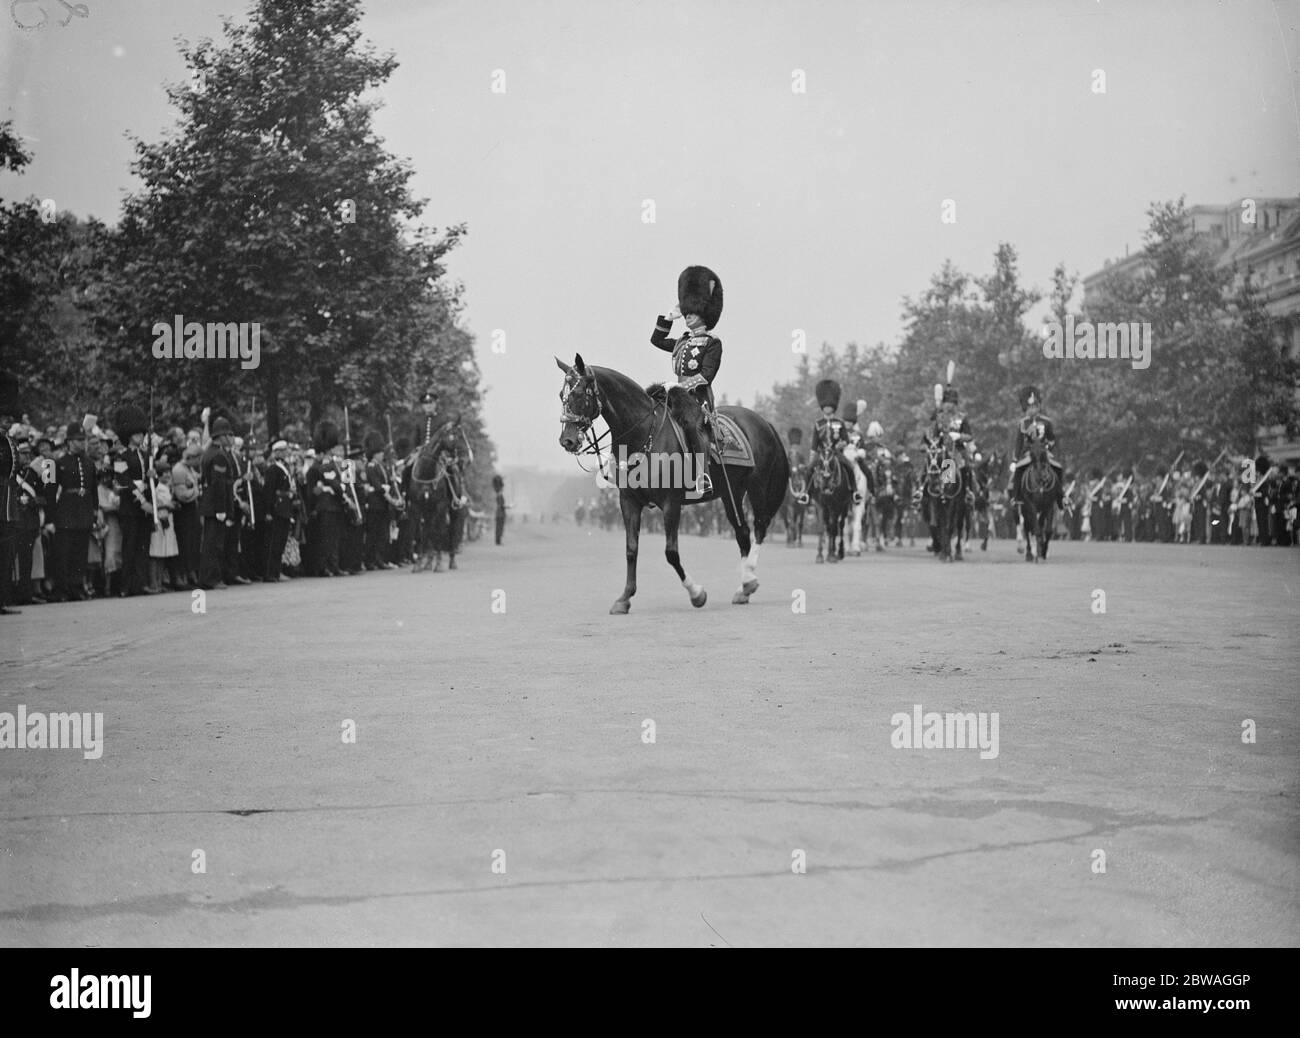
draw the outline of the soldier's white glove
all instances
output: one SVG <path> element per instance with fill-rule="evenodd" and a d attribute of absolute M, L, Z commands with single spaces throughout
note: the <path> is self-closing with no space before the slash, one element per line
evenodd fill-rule
<path fill-rule="evenodd" d="M 666 314 L 667 318 L 670 322 L 677 320 L 682 316 L 680 310 L 679 306 L 675 304 Z"/>

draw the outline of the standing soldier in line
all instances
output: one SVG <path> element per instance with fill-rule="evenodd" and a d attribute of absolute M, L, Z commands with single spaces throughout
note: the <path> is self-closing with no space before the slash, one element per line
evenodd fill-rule
<path fill-rule="evenodd" d="M 368 493 L 362 470 L 363 446 L 346 444 L 341 447 L 338 461 L 343 485 L 345 512 L 340 537 L 340 567 L 351 576 L 364 572 L 366 498 Z"/>
<path fill-rule="evenodd" d="M 1190 533 L 1189 543 L 1208 544 L 1209 524 L 1209 496 L 1210 488 L 1208 480 L 1202 481 L 1209 471 L 1208 465 L 1201 459 L 1197 459 L 1191 466 L 1191 475 L 1192 479 L 1190 504 L 1191 510 Z"/>
<path fill-rule="evenodd" d="M 1134 502 L 1136 498 L 1136 490 L 1134 485 L 1135 475 L 1133 469 L 1129 468 L 1122 472 L 1122 482 L 1118 475 L 1115 480 L 1115 489 L 1112 503 L 1113 521 L 1113 539 L 1124 542 L 1132 542 L 1134 538 Z"/>
<path fill-rule="evenodd" d="M 367 460 L 365 471 L 365 483 L 367 490 L 365 505 L 365 564 L 367 569 L 376 570 L 395 568 L 387 559 L 390 540 L 389 534 L 393 510 L 393 501 L 391 479 L 384 465 L 386 446 L 382 435 L 377 432 L 370 432 L 365 439 L 365 453 Z"/>
<path fill-rule="evenodd" d="M 264 485 L 262 516 L 268 527 L 265 562 L 262 573 L 264 582 L 273 583 L 282 580 L 282 559 L 298 504 L 296 483 L 287 461 L 288 443 L 280 438 L 272 444 L 270 464 L 267 469 Z"/>
<path fill-rule="evenodd" d="M 141 409 L 127 404 L 116 415 L 115 430 L 123 445 L 113 462 L 114 482 L 120 500 L 118 518 L 122 533 L 123 597 L 161 593 L 148 586 L 149 547 L 153 526 L 152 502 L 149 489 L 150 457 L 145 441 L 149 421 Z"/>
<path fill-rule="evenodd" d="M 13 601 L 13 571 L 19 532 L 18 498 L 19 492 L 15 478 L 17 466 L 17 445 L 8 435 L 9 426 L 20 417 L 22 408 L 18 398 L 17 379 L 0 369 L 0 615 L 18 614 L 21 610 L 7 608 Z"/>
<path fill-rule="evenodd" d="M 393 444 L 392 463 L 388 469 L 390 482 L 394 497 L 397 538 L 393 545 L 391 561 L 400 566 L 407 564 L 412 558 L 412 517 L 409 505 L 410 467 L 404 465 L 404 461 L 411 449 L 410 439 L 400 436 Z"/>
<path fill-rule="evenodd" d="M 222 580 L 227 540 L 232 527 L 235 504 L 233 484 L 234 476 L 228 447 L 232 438 L 232 428 L 227 418 L 219 417 L 211 427 L 211 439 L 200 462 L 201 488 L 199 503 L 199 513 L 202 523 L 200 557 L 199 586 L 205 590 L 223 589 L 228 585 Z"/>
<path fill-rule="evenodd" d="M 244 440 L 240 437 L 231 435 L 227 455 L 233 482 L 232 491 L 235 506 L 230 518 L 225 544 L 225 552 L 222 563 L 223 579 L 227 585 L 238 585 L 251 583 L 243 574 L 243 552 L 242 548 L 244 532 L 251 514 L 248 496 L 251 467 L 243 454 Z"/>
<path fill-rule="evenodd" d="M 47 514 L 52 516 L 55 529 L 54 548 L 55 601 L 83 601 L 87 599 L 85 580 L 91 531 L 95 521 L 97 508 L 96 478 L 93 464 L 86 454 L 86 432 L 80 423 L 70 423 L 66 432 L 67 453 L 55 463 L 55 480 L 47 495 Z"/>
<path fill-rule="evenodd" d="M 495 522 L 495 544 L 499 547 L 502 543 L 503 533 L 506 521 L 507 507 L 503 491 L 504 483 L 503 479 L 499 474 L 493 476 L 492 483 L 496 499 Z"/>
<path fill-rule="evenodd" d="M 1261 546 L 1269 546 L 1272 542 L 1272 464 L 1267 454 L 1262 453 L 1255 459 L 1255 478 L 1258 488 L 1253 493 L 1257 544 Z"/>
<path fill-rule="evenodd" d="M 15 600 L 17 605 L 44 604 L 46 600 L 37 595 L 32 582 L 34 550 L 42 528 L 42 517 L 41 512 L 43 499 L 37 488 L 42 484 L 32 464 L 32 447 L 29 441 L 19 440 L 17 444 L 18 462 L 14 476 L 18 487 L 19 531 L 16 547 L 17 577 Z"/>
<path fill-rule="evenodd" d="M 339 567 L 339 535 L 343 512 L 342 493 L 340 474 L 332 452 L 339 447 L 339 433 L 333 422 L 321 421 L 316 428 L 314 443 L 317 456 L 306 478 L 306 493 L 310 511 L 308 540 L 313 544 L 314 575 L 332 577 L 343 575 Z"/>

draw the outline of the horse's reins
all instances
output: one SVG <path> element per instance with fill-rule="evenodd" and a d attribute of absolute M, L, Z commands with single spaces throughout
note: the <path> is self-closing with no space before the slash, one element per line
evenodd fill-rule
<path fill-rule="evenodd" d="M 580 469 L 585 473 L 591 474 L 578 459 L 585 455 L 601 456 L 601 441 L 608 437 L 611 449 L 619 437 L 636 428 L 648 418 L 652 420 L 660 402 L 652 401 L 651 408 L 618 433 L 614 433 L 607 420 L 606 432 L 598 434 L 594 432 L 594 420 L 603 416 L 603 405 L 598 383 L 593 374 L 591 379 L 593 395 L 596 403 L 596 413 L 589 418 L 583 415 L 576 415 L 569 410 L 568 403 L 575 386 L 566 383 L 568 393 L 561 392 L 562 412 L 560 419 L 561 423 L 579 425 L 588 441 L 587 445 L 573 452 Z M 643 448 L 643 453 L 649 453 L 656 435 L 652 422 L 651 430 Z M 663 402 L 664 416 L 660 423 L 658 431 L 662 431 L 667 419 L 668 409 L 666 395 Z"/>

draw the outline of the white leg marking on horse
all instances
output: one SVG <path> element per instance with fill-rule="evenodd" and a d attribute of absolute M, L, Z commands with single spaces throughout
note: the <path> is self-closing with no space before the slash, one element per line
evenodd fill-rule
<path fill-rule="evenodd" d="M 692 581 L 688 573 L 687 573 L 682 581 L 682 585 L 693 599 L 698 596 L 702 586 Z"/>

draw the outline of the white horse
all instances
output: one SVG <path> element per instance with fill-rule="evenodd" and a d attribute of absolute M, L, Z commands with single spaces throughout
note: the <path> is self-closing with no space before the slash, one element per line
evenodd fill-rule
<path fill-rule="evenodd" d="M 866 455 L 865 449 L 846 443 L 843 453 L 852 468 L 856 482 L 850 519 L 852 531 L 849 553 L 855 556 L 862 556 L 862 534 L 868 495 L 868 484 L 866 475 L 859 463 Z"/>

